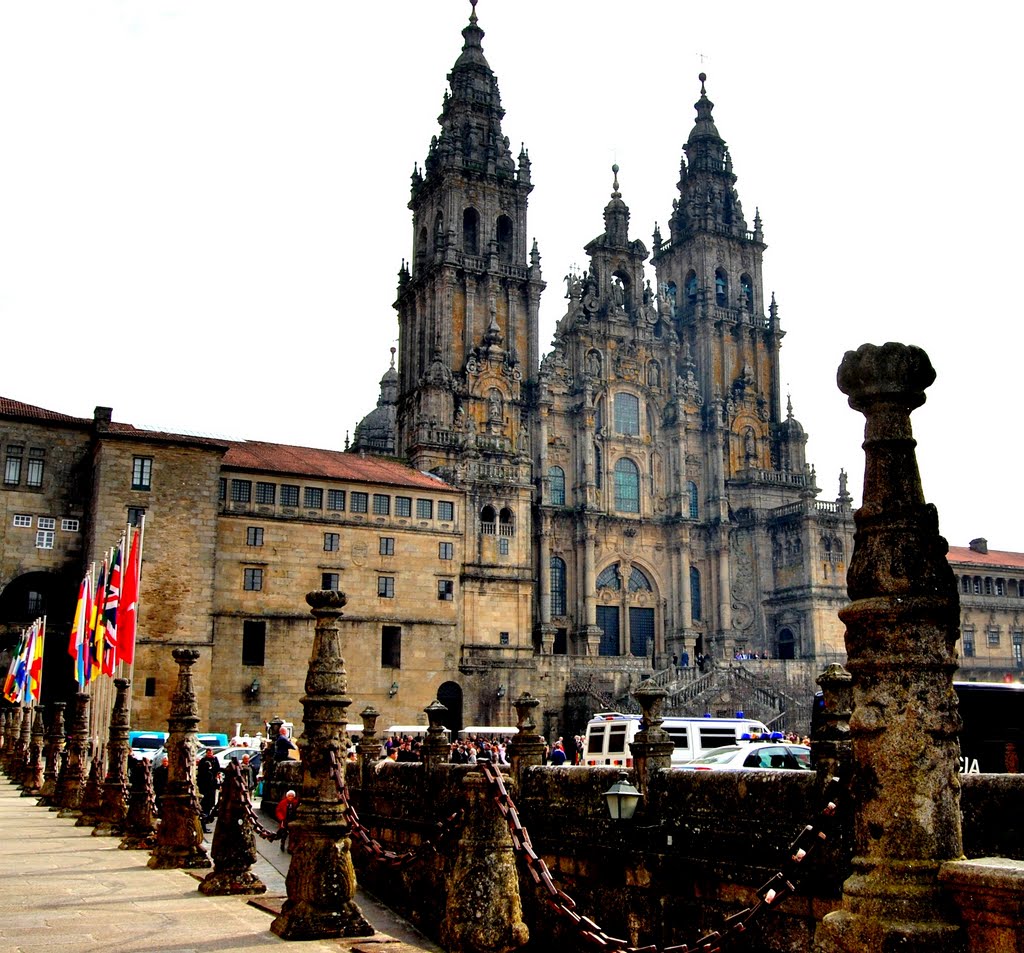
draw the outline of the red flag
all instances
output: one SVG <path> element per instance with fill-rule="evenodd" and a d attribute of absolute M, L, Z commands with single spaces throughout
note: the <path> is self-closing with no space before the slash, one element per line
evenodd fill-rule
<path fill-rule="evenodd" d="M 118 636 L 116 645 L 117 661 L 131 665 L 133 661 L 136 632 L 139 591 L 139 576 L 140 564 L 139 541 L 140 534 L 137 530 L 132 537 L 128 559 L 121 588 L 118 609 Z"/>

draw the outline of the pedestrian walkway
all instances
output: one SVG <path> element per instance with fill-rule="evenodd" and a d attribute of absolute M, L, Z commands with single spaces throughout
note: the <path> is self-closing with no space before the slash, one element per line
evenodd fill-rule
<path fill-rule="evenodd" d="M 414 953 L 444 953 L 364 892 L 355 897 L 364 915 L 380 932 L 369 938 L 292 942 L 282 940 L 270 932 L 271 914 L 283 903 L 289 854 L 259 840 L 262 855 L 252 870 L 267 884 L 267 894 L 257 897 L 208 897 L 198 892 L 197 878 L 187 871 L 148 869 L 149 852 L 119 850 L 119 838 L 93 836 L 91 827 L 75 827 L 74 819 L 63 819 L 25 796 L 6 778 L 0 779 L 0 949 L 5 953 L 261 953 L 291 949 L 305 953 Z"/>

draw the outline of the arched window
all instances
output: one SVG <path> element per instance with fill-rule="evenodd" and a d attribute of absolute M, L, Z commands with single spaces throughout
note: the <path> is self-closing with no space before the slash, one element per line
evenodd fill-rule
<path fill-rule="evenodd" d="M 653 592 L 653 587 L 649 579 L 643 571 L 634 566 L 631 570 L 628 588 L 630 592 L 644 591 Z"/>
<path fill-rule="evenodd" d="M 689 519 L 697 519 L 699 515 L 698 498 L 698 490 L 695 482 L 689 481 L 687 484 L 688 495 L 689 513 Z"/>
<path fill-rule="evenodd" d="M 691 618 L 694 621 L 701 621 L 702 615 L 701 580 L 699 571 L 695 567 L 691 567 L 689 572 L 690 580 L 690 596 Z"/>
<path fill-rule="evenodd" d="M 728 287 L 725 272 L 718 268 L 715 275 L 715 296 L 717 305 L 723 307 L 727 306 L 728 302 Z"/>
<path fill-rule="evenodd" d="M 548 471 L 549 481 L 549 490 L 550 502 L 552 505 L 565 506 L 565 477 L 564 470 L 558 466 L 551 466 Z"/>
<path fill-rule="evenodd" d="M 550 560 L 550 603 L 551 615 L 555 617 L 565 616 L 567 612 L 566 585 L 566 562 L 558 556 L 552 556 Z"/>
<path fill-rule="evenodd" d="M 747 311 L 752 313 L 754 310 L 754 298 L 752 282 L 749 275 L 743 274 L 740 279 L 740 286 L 743 303 Z"/>
<path fill-rule="evenodd" d="M 793 631 L 789 628 L 783 628 L 778 632 L 776 656 L 779 659 L 786 659 L 791 660 L 795 658 L 795 637 Z"/>
<path fill-rule="evenodd" d="M 463 217 L 463 250 L 465 254 L 476 256 L 479 255 L 479 215 L 475 208 L 469 207 L 464 210 Z"/>
<path fill-rule="evenodd" d="M 638 467 L 633 461 L 627 458 L 621 458 L 616 462 L 614 471 L 615 479 L 615 491 L 614 508 L 620 512 L 635 513 L 640 513 L 640 496 L 639 492 L 640 484 Z"/>
<path fill-rule="evenodd" d="M 512 263 L 513 259 L 513 236 L 514 232 L 512 220 L 507 215 L 502 215 L 498 218 L 496 228 L 499 260 L 504 263 Z"/>
<path fill-rule="evenodd" d="M 490 505 L 485 505 L 480 512 L 480 531 L 482 535 L 496 535 L 496 513 L 494 507 Z"/>
<path fill-rule="evenodd" d="M 506 537 L 510 537 L 514 535 L 514 531 L 515 525 L 513 512 L 508 507 L 503 507 L 499 513 L 498 522 L 498 535 Z"/>
<path fill-rule="evenodd" d="M 615 427 L 617 433 L 621 434 L 638 436 L 640 432 L 639 415 L 639 399 L 634 395 L 626 393 L 617 393 L 614 399 Z"/>
<path fill-rule="evenodd" d="M 687 275 L 684 286 L 686 296 L 687 306 L 696 306 L 698 294 L 698 287 L 697 278 L 695 272 L 691 271 Z"/>
<path fill-rule="evenodd" d="M 596 586 L 597 590 L 606 589 L 614 591 L 619 591 L 621 587 L 621 582 L 619 573 L 618 564 L 616 563 L 605 568 L 597 577 Z"/>

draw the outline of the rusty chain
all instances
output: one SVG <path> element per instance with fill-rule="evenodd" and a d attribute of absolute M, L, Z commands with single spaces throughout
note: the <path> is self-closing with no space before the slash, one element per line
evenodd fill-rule
<path fill-rule="evenodd" d="M 609 936 L 591 919 L 576 912 L 576 902 L 555 884 L 546 863 L 535 852 L 526 829 L 522 824 L 514 804 L 508 794 L 501 776 L 490 762 L 477 762 L 492 792 L 493 798 L 508 826 L 515 853 L 523 858 L 534 883 L 547 891 L 549 904 L 579 935 L 583 941 L 597 948 L 625 953 L 721 953 L 767 911 L 776 908 L 795 891 L 798 870 L 812 849 L 827 839 L 826 828 L 830 827 L 836 811 L 840 779 L 832 777 L 825 791 L 825 805 L 814 822 L 805 826 L 791 845 L 781 869 L 756 891 L 757 903 L 725 918 L 721 928 L 702 937 L 693 944 L 672 945 L 659 950 L 655 944 L 632 948 L 626 940 Z"/>
<path fill-rule="evenodd" d="M 354 807 L 349 799 L 347 787 L 344 782 L 341 765 L 338 761 L 335 753 L 332 749 L 329 753 L 332 774 L 340 798 L 345 808 L 351 834 L 356 844 L 367 852 L 371 861 L 375 863 L 386 863 L 390 866 L 396 868 L 410 864 L 428 854 L 437 852 L 439 845 L 449 838 L 461 828 L 465 813 L 461 809 L 433 825 L 435 832 L 434 838 L 425 841 L 415 848 L 399 853 L 384 849 L 380 843 L 371 837 L 369 831 L 362 824 Z"/>
<path fill-rule="evenodd" d="M 280 839 L 281 831 L 271 831 L 262 824 L 258 817 L 251 799 L 251 793 L 241 777 L 241 773 L 237 762 L 232 759 L 225 770 L 225 784 L 230 784 L 236 787 L 245 817 L 253 828 L 256 834 L 265 840 L 272 842 Z M 213 814 L 219 812 L 220 800 L 219 798 Z"/>

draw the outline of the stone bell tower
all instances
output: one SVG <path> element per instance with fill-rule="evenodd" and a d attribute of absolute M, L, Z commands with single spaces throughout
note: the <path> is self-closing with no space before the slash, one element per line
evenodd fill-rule
<path fill-rule="evenodd" d="M 504 114 L 497 81 L 484 55 L 474 0 L 461 53 L 450 73 L 439 119 L 440 133 L 432 139 L 423 168 L 415 167 L 412 177 L 413 246 L 412 265 L 402 262 L 396 305 L 399 315 L 398 452 L 420 470 L 431 471 L 467 491 L 467 535 L 477 550 L 466 554 L 463 594 L 467 622 L 489 639 L 489 618 L 504 613 L 504 623 L 492 635 L 514 642 L 516 630 L 530 636 L 531 597 L 529 593 L 532 474 L 526 389 L 536 376 L 539 362 L 538 312 L 544 286 L 536 243 L 528 249 L 527 202 L 532 189 L 529 157 L 524 147 L 515 160 L 501 125 Z M 506 580 L 504 599 L 488 595 L 488 608 L 477 615 L 474 600 L 492 579 Z"/>

